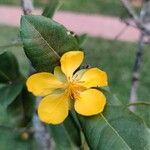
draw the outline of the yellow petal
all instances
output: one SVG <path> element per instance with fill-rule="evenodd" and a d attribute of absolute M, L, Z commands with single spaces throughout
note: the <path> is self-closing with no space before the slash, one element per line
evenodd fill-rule
<path fill-rule="evenodd" d="M 62 87 L 62 83 L 59 81 L 58 80 L 54 75 L 50 73 L 43 72 L 41 73 L 37 73 L 33 75 L 32 75 L 28 78 L 26 83 L 28 90 L 29 91 L 33 93 L 34 95 L 39 96 L 44 96 L 49 94 L 55 89 Z"/>
<path fill-rule="evenodd" d="M 38 109 L 38 113 L 40 120 L 46 123 L 51 124 L 58 124 L 63 122 L 68 115 L 69 108 L 68 99 L 67 95 L 63 94 L 59 95 L 49 95 L 42 99 L 41 103 L 39 105 Z"/>
<path fill-rule="evenodd" d="M 58 80 L 62 82 L 66 82 L 67 80 L 65 75 L 62 71 L 60 66 L 56 66 L 54 70 L 54 75 Z"/>
<path fill-rule="evenodd" d="M 89 116 L 97 114 L 103 111 L 104 107 L 106 103 L 106 99 L 103 93 L 95 89 L 89 89 L 85 91 L 80 93 L 80 96 L 78 100 L 75 100 L 75 106 L 74 104 L 75 109 L 78 113 L 82 115 Z"/>
<path fill-rule="evenodd" d="M 81 81 L 81 85 L 87 88 L 94 87 L 102 86 L 106 86 L 108 85 L 107 80 L 107 76 L 106 72 L 103 71 L 97 68 L 90 68 L 92 69 L 88 69 L 82 76 L 80 80 Z"/>
<path fill-rule="evenodd" d="M 73 74 L 74 71 L 79 67 L 82 62 L 84 57 L 84 53 L 80 51 L 72 51 L 65 53 L 61 58 L 60 63 L 61 61 L 61 69 L 68 78 L 71 78 Z"/>

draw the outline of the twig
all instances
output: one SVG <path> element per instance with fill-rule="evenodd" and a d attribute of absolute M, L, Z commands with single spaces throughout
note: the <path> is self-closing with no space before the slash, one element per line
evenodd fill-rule
<path fill-rule="evenodd" d="M 150 30 L 144 25 L 143 21 L 144 20 L 139 17 L 138 16 L 131 5 L 129 1 L 130 0 L 121 0 L 123 4 L 123 6 L 127 9 L 128 13 L 132 16 L 133 20 L 134 21 L 136 25 L 139 29 L 140 30 L 143 32 L 144 32 L 148 35 L 150 35 Z"/>
<path fill-rule="evenodd" d="M 128 24 L 124 24 L 126 25 L 120 30 L 122 31 L 118 31 L 120 32 L 115 36 L 114 40 L 118 40 L 123 33 L 125 32 L 129 25 Z"/>
<path fill-rule="evenodd" d="M 28 15 L 32 13 L 33 7 L 33 1 L 31 0 L 21 0 L 22 10 L 23 8 L 24 15 Z"/>
<path fill-rule="evenodd" d="M 136 51 L 136 56 L 133 69 L 132 83 L 131 88 L 130 97 L 130 101 L 131 103 L 135 103 L 137 100 L 137 91 L 139 82 L 140 74 L 140 70 L 142 63 L 143 50 L 144 46 L 144 37 L 145 37 L 144 33 L 141 33 L 141 35 L 139 39 L 137 53 Z M 131 110 L 134 111 L 135 109 L 135 107 L 131 107 Z"/>
<path fill-rule="evenodd" d="M 133 106 L 142 105 L 149 106 L 150 108 L 150 102 L 137 102 L 135 103 L 131 103 L 127 104 L 127 107 Z"/>
<path fill-rule="evenodd" d="M 122 21 L 127 25 L 137 29 L 139 29 L 134 22 L 130 19 L 127 19 Z"/>
<path fill-rule="evenodd" d="M 144 3 L 146 4 L 143 4 L 139 17 L 136 13 L 130 3 L 129 0 L 121 0 L 124 6 L 127 10 L 130 15 L 132 16 L 133 20 L 137 27 L 140 31 L 141 33 L 138 44 L 138 48 L 136 54 L 136 56 L 133 69 L 132 83 L 131 87 L 130 96 L 130 101 L 131 103 L 135 103 L 137 100 L 137 93 L 139 81 L 140 75 L 140 71 L 142 63 L 143 50 L 145 42 L 144 43 L 144 39 L 146 35 L 150 35 L 150 30 L 147 25 L 146 27 L 146 22 L 144 21 L 146 16 L 146 14 L 149 9 L 149 7 L 147 7 L 147 2 Z M 133 107 L 129 108 L 133 111 L 135 111 L 135 107 Z"/>
<path fill-rule="evenodd" d="M 134 20 L 138 21 L 138 17 L 136 13 L 128 0 L 121 0 L 123 4 L 123 6 L 127 9 L 128 13 L 132 16 Z"/>

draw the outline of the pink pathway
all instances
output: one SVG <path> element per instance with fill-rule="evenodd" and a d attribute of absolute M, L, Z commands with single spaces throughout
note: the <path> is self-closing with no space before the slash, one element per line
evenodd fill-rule
<path fill-rule="evenodd" d="M 70 12 L 58 11 L 54 17 L 55 18 L 53 19 L 60 23 L 61 23 L 65 26 L 70 30 L 76 32 L 77 34 L 81 34 L 86 33 L 91 36 L 96 37 L 100 37 L 108 39 L 114 39 L 118 34 L 126 25 L 122 22 L 121 22 L 119 18 L 115 17 L 104 16 L 100 15 L 86 15 L 88 14 Z M 8 25 L 13 26 L 19 26 L 20 18 L 22 14 L 22 10 L 18 7 L 12 7 L 4 6 L 0 6 L 0 24 Z M 119 40 L 124 41 L 129 41 L 134 42 L 138 40 L 139 34 L 138 30 L 132 27 L 128 27 L 125 31 L 119 38 Z M 35 9 L 34 14 L 41 14 L 41 10 L 36 10 Z"/>

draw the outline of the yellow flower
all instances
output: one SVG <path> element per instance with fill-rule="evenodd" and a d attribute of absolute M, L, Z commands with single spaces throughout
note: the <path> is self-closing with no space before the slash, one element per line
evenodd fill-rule
<path fill-rule="evenodd" d="M 37 96 L 42 96 L 44 97 L 40 103 L 38 109 L 38 113 L 40 120 L 46 123 L 53 124 L 58 124 L 63 122 L 68 115 L 69 109 L 70 109 L 73 104 L 76 111 L 78 113 L 85 116 L 89 116 L 97 114 L 103 111 L 104 107 L 106 103 L 106 99 L 103 93 L 98 90 L 93 88 L 94 87 L 107 86 L 107 74 L 101 70 L 97 68 L 85 69 L 80 70 L 74 73 L 79 66 L 82 62 L 84 57 L 84 53 L 80 51 L 71 51 L 66 53 L 62 56 L 60 62 L 62 67 L 55 67 L 54 74 L 49 73 L 45 72 L 37 73 L 33 75 L 28 78 L 27 83 L 28 90 Z"/>

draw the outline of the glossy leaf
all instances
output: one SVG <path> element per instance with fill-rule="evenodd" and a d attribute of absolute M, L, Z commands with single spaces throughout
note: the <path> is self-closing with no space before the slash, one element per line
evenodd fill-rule
<path fill-rule="evenodd" d="M 68 32 L 66 28 L 58 23 L 48 18 L 41 16 L 23 16 L 21 20 L 21 36 L 23 41 L 24 47 L 25 52 L 28 57 L 37 71 L 52 71 L 54 67 L 59 61 L 61 55 L 65 52 L 71 50 L 78 50 L 78 44 L 77 39 L 70 34 L 68 34 Z"/>
<path fill-rule="evenodd" d="M 20 76 L 18 63 L 14 55 L 10 52 L 4 52 L 4 53 L 0 55 L 0 83 L 7 83 L 17 79 L 18 80 Z"/>
<path fill-rule="evenodd" d="M 0 99 L 0 105 L 6 108 L 6 107 L 12 103 L 14 99 L 18 96 L 22 89 L 23 85 L 24 84 L 21 83 L 17 84 L 0 84 L 0 96 L 1 94 Z"/>
<path fill-rule="evenodd" d="M 21 95 L 20 100 L 21 98 L 22 104 L 22 106 L 25 113 L 24 114 L 24 124 L 26 121 L 26 123 L 30 122 L 31 123 L 33 116 L 33 115 L 35 112 L 35 107 L 36 97 L 32 95 L 32 94 L 28 92 L 26 86 L 24 85 Z"/>
<path fill-rule="evenodd" d="M 24 88 L 22 91 L 17 97 L 7 108 L 8 119 L 11 123 L 12 124 L 17 127 L 25 127 L 30 124 L 31 126 L 32 124 L 33 111 L 35 111 L 34 107 L 36 106 L 34 104 L 35 100 L 28 92 L 25 96 L 24 93 Z"/>
<path fill-rule="evenodd" d="M 146 105 L 146 101 L 144 101 L 143 102 L 143 104 L 139 105 L 134 105 L 136 106 L 136 110 L 135 113 L 143 119 L 146 125 L 150 128 L 150 103 L 149 101 Z M 145 102 L 145 105 L 144 103 Z"/>
<path fill-rule="evenodd" d="M 0 55 L 0 96 L 0 105 L 6 108 L 9 105 L 14 101 L 21 91 L 23 86 L 23 81 L 21 81 L 22 76 L 21 75 L 19 71 L 19 67 L 18 62 L 15 56 L 10 52 L 4 52 L 4 53 Z"/>
<path fill-rule="evenodd" d="M 77 36 L 77 38 L 80 46 L 82 46 L 83 45 L 87 38 L 87 34 L 83 34 L 79 36 Z"/>

